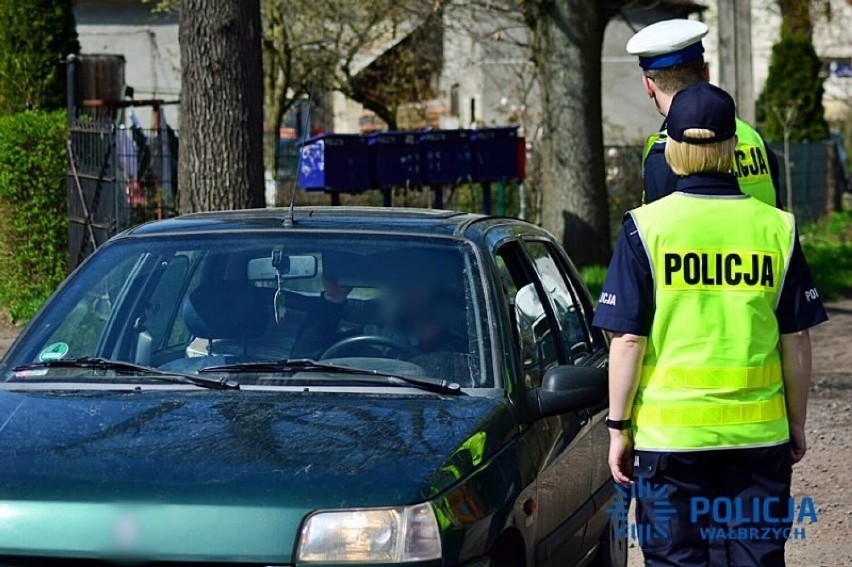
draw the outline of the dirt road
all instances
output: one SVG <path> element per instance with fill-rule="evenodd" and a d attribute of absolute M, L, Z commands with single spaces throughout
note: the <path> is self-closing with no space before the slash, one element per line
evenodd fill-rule
<path fill-rule="evenodd" d="M 810 400 L 807 432 L 809 449 L 805 459 L 794 468 L 793 494 L 797 497 L 810 496 L 816 504 L 819 515 L 819 523 L 807 527 L 805 540 L 790 541 L 787 546 L 787 560 L 790 567 L 831 567 L 852 566 L 852 484 L 849 479 L 852 466 L 852 299 L 828 305 L 831 321 L 812 330 L 814 353 L 814 381 Z M 20 330 L 0 325 L 0 354 L 6 351 Z M 639 567 L 642 563 L 640 551 L 633 546 L 630 555 L 630 567 Z"/>

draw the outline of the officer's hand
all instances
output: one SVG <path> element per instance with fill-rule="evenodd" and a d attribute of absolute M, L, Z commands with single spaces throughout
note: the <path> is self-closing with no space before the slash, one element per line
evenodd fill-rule
<path fill-rule="evenodd" d="M 807 446 L 804 428 L 803 425 L 790 424 L 790 444 L 791 460 L 792 464 L 798 463 L 804 456 L 807 450 Z"/>
<path fill-rule="evenodd" d="M 608 460 L 612 475 L 616 483 L 625 486 L 632 483 L 633 471 L 633 444 L 630 431 L 625 431 L 609 430 L 610 434 L 610 441 L 609 456 Z"/>

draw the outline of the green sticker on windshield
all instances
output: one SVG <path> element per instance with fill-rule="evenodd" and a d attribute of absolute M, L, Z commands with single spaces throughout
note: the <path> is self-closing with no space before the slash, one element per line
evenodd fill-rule
<path fill-rule="evenodd" d="M 39 360 L 43 362 L 47 362 L 60 360 L 66 356 L 69 350 L 69 348 L 67 344 L 63 342 L 58 342 L 50 345 L 40 352 Z"/>

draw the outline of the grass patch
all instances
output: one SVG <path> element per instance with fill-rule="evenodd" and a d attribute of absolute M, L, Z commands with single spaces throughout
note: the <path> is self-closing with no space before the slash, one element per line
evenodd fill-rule
<path fill-rule="evenodd" d="M 596 305 L 600 296 L 607 272 L 607 266 L 595 265 L 593 266 L 587 266 L 580 269 L 580 276 L 590 293 Z"/>
<path fill-rule="evenodd" d="M 852 211 L 844 211 L 831 214 L 821 221 L 802 227 L 800 233 L 802 247 L 821 297 L 827 300 L 852 296 Z"/>

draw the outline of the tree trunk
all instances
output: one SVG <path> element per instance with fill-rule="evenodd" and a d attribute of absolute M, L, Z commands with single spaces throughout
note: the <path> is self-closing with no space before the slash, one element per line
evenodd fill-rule
<path fill-rule="evenodd" d="M 181 183 L 178 207 L 182 213 L 197 211 L 262 207 L 264 203 L 262 139 L 263 135 L 263 77 L 260 36 L 261 31 L 259 0 L 182 0 L 179 31 L 182 91 L 181 95 L 179 175 Z"/>
<path fill-rule="evenodd" d="M 812 0 L 776 0 L 782 16 L 782 24 L 781 35 L 785 35 L 800 36 L 811 39 L 813 34 L 813 27 L 811 13 L 811 4 Z"/>
<path fill-rule="evenodd" d="M 356 101 L 361 103 L 366 109 L 373 112 L 382 120 L 387 124 L 389 130 L 393 131 L 398 130 L 398 124 L 396 116 L 396 111 L 380 103 L 368 100 L 363 100 L 359 101 L 355 99 Z"/>
<path fill-rule="evenodd" d="M 603 150 L 601 84 L 601 60 L 603 32 L 609 17 L 599 3 L 582 0 L 529 0 L 524 3 L 527 21 L 533 36 L 533 58 L 537 67 L 542 101 L 543 137 L 541 147 L 542 225 L 561 240 L 573 260 L 580 265 L 607 264 L 611 251 Z"/>

